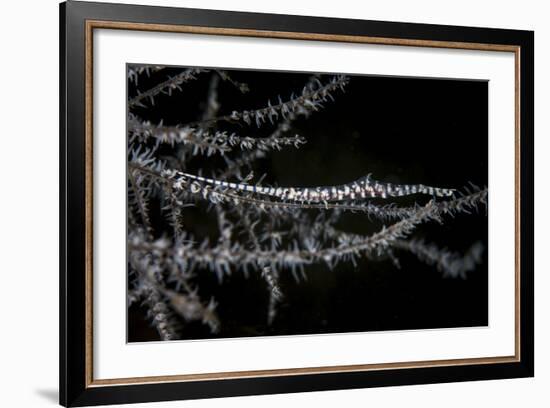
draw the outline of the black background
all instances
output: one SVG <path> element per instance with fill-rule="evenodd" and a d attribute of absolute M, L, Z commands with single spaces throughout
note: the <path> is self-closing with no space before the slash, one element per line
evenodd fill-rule
<path fill-rule="evenodd" d="M 265 182 L 291 186 L 341 185 L 371 172 L 377 180 L 400 183 L 421 183 L 440 187 L 461 188 L 469 182 L 482 186 L 487 185 L 488 163 L 487 127 L 488 83 L 476 81 L 379 77 L 352 75 L 345 92 L 333 92 L 336 102 L 328 102 L 323 110 L 295 123 L 295 132 L 307 138 L 308 143 L 297 150 L 290 148 L 270 154 L 255 167 L 256 175 L 267 174 Z M 263 278 L 252 275 L 246 279 L 238 269 L 220 285 L 214 273 L 202 270 L 198 278 L 200 293 L 204 298 L 215 297 L 219 305 L 217 309 L 223 328 L 217 337 L 300 334 L 477 326 L 488 325 L 487 251 L 484 263 L 465 280 L 443 278 L 435 268 L 419 262 L 412 255 L 398 252 L 402 268 L 398 269 L 389 261 L 362 261 L 357 267 L 341 263 L 333 272 L 321 265 L 307 268 L 307 281 L 296 282 L 290 274 L 281 273 L 281 286 L 286 298 L 272 327 L 266 325 L 268 294 Z M 227 82 L 220 82 L 221 115 L 236 110 L 262 108 L 270 98 L 273 103 L 278 94 L 286 101 L 292 91 L 298 93 L 311 74 L 246 71 L 230 71 L 231 77 L 249 84 L 251 91 L 243 95 Z M 134 109 L 136 114 L 155 123 L 163 119 L 164 124 L 181 124 L 199 119 L 207 96 L 209 74 L 201 74 L 198 80 L 185 85 L 182 92 L 177 92 L 171 97 L 163 95 L 158 97 L 154 108 Z M 487 246 L 487 217 L 483 208 L 480 214 L 446 217 L 444 225 L 428 224 L 420 227 L 413 236 L 462 252 L 479 239 Z M 128 318 L 128 341 L 158 340 L 157 332 L 148 326 L 144 309 L 131 307 Z M 185 225 L 198 237 L 216 235 L 215 216 L 200 208 L 186 211 Z M 338 224 L 339 229 L 360 234 L 369 234 L 381 228 L 383 224 L 359 214 L 346 214 Z M 189 163 L 189 170 L 207 170 L 224 166 L 220 158 L 199 158 Z M 223 124 L 218 127 L 249 136 L 266 136 L 271 128 L 257 129 L 255 125 L 239 127 Z M 139 90 L 145 90 L 181 70 L 162 70 L 150 78 L 140 77 Z M 207 329 L 198 323 L 187 325 L 184 338 L 212 338 Z M 413 203 L 410 197 L 391 201 L 405 205 Z M 157 234 L 170 233 L 159 221 Z M 428 198 L 417 196 L 412 199 L 423 204 Z M 129 96 L 135 95 L 135 87 L 129 83 Z"/>

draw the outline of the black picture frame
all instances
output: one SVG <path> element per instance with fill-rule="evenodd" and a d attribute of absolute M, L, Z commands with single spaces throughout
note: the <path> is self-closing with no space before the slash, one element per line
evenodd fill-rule
<path fill-rule="evenodd" d="M 65 406 L 81 406 L 297 392 L 527 377 L 534 376 L 534 32 L 527 31 L 373 21 L 159 7 L 68 1 L 60 5 L 60 403 Z M 88 230 L 90 195 L 87 165 L 91 151 L 85 140 L 90 118 L 87 114 L 87 74 L 86 55 L 88 51 L 86 37 L 90 21 L 132 24 L 167 25 L 265 32 L 268 38 L 276 33 L 289 33 L 324 36 L 369 37 L 373 42 L 383 38 L 386 44 L 394 40 L 411 45 L 440 46 L 444 44 L 459 44 L 458 48 L 497 46 L 514 49 L 518 60 L 517 130 L 522 138 L 516 153 L 516 165 L 519 176 L 516 186 L 516 198 L 521 204 L 516 225 L 516 245 L 522 249 L 515 265 L 518 269 L 516 301 L 517 325 L 517 352 L 513 359 L 479 363 L 475 361 L 433 365 L 419 363 L 408 368 L 390 367 L 383 369 L 302 373 L 287 375 L 262 375 L 237 378 L 144 382 L 118 384 L 114 382 L 95 383 L 90 372 L 91 347 L 90 306 L 92 300 L 86 271 L 90 256 L 89 243 L 92 232 Z"/>

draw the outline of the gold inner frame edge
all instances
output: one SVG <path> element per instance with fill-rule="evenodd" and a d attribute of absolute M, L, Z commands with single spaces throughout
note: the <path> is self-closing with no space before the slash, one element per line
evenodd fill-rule
<path fill-rule="evenodd" d="M 520 57 L 521 47 L 516 45 L 477 43 L 345 35 L 244 29 L 124 22 L 100 20 L 86 20 L 85 31 L 85 186 L 85 308 L 85 388 L 104 386 L 215 380 L 262 377 L 286 376 L 312 374 L 434 367 L 505 363 L 521 362 L 520 309 L 520 121 Z M 112 379 L 93 379 L 93 372 L 93 33 L 93 29 L 115 29 L 137 31 L 162 32 L 285 39 L 405 46 L 507 52 L 513 52 L 515 59 L 515 228 L 515 350 L 514 356 L 488 357 L 365 364 L 243 371 L 205 373 L 195 374 L 116 378 Z"/>

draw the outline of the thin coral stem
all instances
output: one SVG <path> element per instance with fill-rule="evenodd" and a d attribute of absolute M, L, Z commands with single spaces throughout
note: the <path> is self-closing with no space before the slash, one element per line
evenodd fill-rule
<path fill-rule="evenodd" d="M 320 109 L 323 103 L 332 98 L 330 93 L 338 89 L 343 91 L 348 82 L 348 77 L 341 75 L 333 77 L 329 84 L 321 84 L 318 89 L 304 88 L 300 96 L 293 96 L 288 100 L 283 102 L 280 98 L 278 103 L 272 105 L 268 100 L 268 106 L 262 108 L 250 110 L 246 110 L 239 112 L 234 110 L 231 114 L 216 117 L 205 121 L 190 122 L 186 126 L 191 127 L 202 126 L 217 122 L 244 122 L 249 125 L 254 122 L 259 127 L 268 120 L 272 123 L 281 116 L 285 118 L 292 115 L 304 113 Z"/>
<path fill-rule="evenodd" d="M 148 100 L 154 105 L 154 98 L 163 92 L 171 96 L 172 90 L 181 90 L 180 86 L 184 83 L 195 79 L 199 73 L 208 71 L 204 69 L 189 68 L 163 82 L 148 90 L 143 92 L 132 98 L 128 102 L 128 107 L 131 109 L 138 106 L 145 107 L 142 102 Z"/>
<path fill-rule="evenodd" d="M 274 265 L 280 268 L 302 266 L 316 262 L 322 261 L 332 266 L 342 260 L 351 260 L 363 253 L 370 253 L 376 251 L 381 251 L 391 246 L 393 242 L 408 235 L 420 224 L 430 220 L 439 220 L 436 207 L 433 202 L 429 203 L 412 216 L 398 222 L 387 228 L 383 227 L 380 231 L 365 238 L 356 236 L 342 237 L 339 245 L 331 247 L 320 247 L 321 244 L 310 243 L 307 248 L 300 248 L 296 246 L 283 250 L 262 249 L 258 250 L 246 250 L 236 243 L 230 246 L 224 245 L 196 248 L 189 244 L 176 247 L 169 247 L 146 242 L 131 242 L 127 245 L 131 251 L 141 251 L 164 254 L 208 267 L 213 270 L 222 270 L 230 266 L 255 265 Z"/>
<path fill-rule="evenodd" d="M 398 240 L 394 243 L 394 247 L 398 249 L 408 251 L 415 255 L 419 260 L 430 265 L 435 265 L 440 272 L 443 272 L 444 276 L 466 278 L 468 272 L 475 270 L 477 266 L 481 263 L 484 250 L 484 246 L 479 241 L 473 244 L 464 255 L 456 252 L 450 251 L 444 248 L 440 248 L 434 244 L 428 244 L 423 241 L 414 239 L 407 241 Z"/>
<path fill-rule="evenodd" d="M 161 143 L 169 144 L 173 146 L 179 144 L 190 145 L 194 147 L 194 154 L 201 153 L 205 153 L 209 155 L 213 153 L 219 153 L 223 154 L 237 148 L 244 150 L 257 150 L 261 151 L 274 150 L 280 150 L 286 146 L 292 146 L 297 148 L 306 143 L 305 139 L 298 135 L 290 137 L 255 137 L 239 136 L 234 133 L 230 133 L 223 131 L 210 131 L 200 128 L 192 128 L 188 127 L 155 125 L 147 121 L 143 122 L 132 115 L 128 121 L 129 130 L 132 136 L 137 137 L 143 140 L 150 138 L 154 139 Z"/>

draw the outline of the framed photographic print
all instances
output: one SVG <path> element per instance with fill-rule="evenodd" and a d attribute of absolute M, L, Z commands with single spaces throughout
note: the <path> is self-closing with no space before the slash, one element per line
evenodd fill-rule
<path fill-rule="evenodd" d="M 534 376 L 533 314 L 533 32 L 523 31 L 95 3 L 71 1 L 61 4 L 61 104 L 60 403 L 66 406 L 78 406 Z"/>

